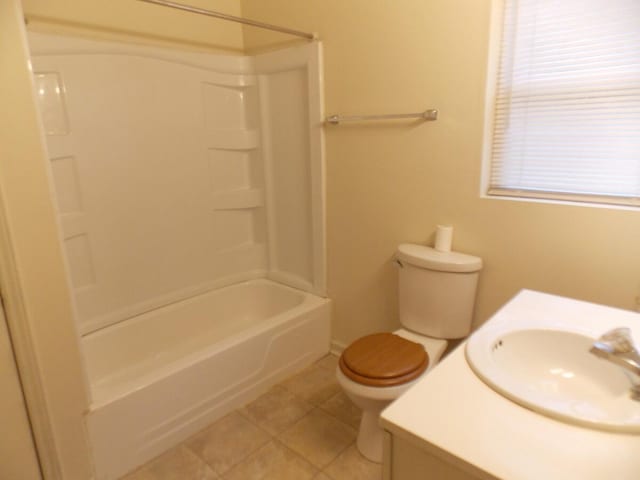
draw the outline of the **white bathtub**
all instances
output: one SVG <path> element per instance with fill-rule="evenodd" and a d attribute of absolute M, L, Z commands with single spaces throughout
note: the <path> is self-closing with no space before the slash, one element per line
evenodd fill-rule
<path fill-rule="evenodd" d="M 253 280 L 200 295 L 144 314 L 85 336 L 83 341 L 93 402 L 88 417 L 88 429 L 93 448 L 98 480 L 115 479 L 193 434 L 229 411 L 251 400 L 272 385 L 308 365 L 328 352 L 330 340 L 330 301 L 325 299 L 266 280 Z"/>

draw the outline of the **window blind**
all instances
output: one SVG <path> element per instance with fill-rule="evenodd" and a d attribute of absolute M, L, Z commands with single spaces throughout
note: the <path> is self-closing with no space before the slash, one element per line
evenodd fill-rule
<path fill-rule="evenodd" d="M 488 194 L 552 198 L 640 205 L 640 0 L 505 0 L 494 110 L 494 122 Z"/>

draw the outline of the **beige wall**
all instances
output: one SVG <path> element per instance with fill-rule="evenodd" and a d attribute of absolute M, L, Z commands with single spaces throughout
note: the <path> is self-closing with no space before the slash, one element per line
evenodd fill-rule
<path fill-rule="evenodd" d="M 34 31 L 79 34 L 92 37 L 105 38 L 121 38 L 143 43 L 164 43 L 168 41 L 183 43 L 187 45 L 209 49 L 240 53 L 243 47 L 242 28 L 239 24 L 132 0 L 23 0 L 23 7 L 29 22 L 29 29 Z M 197 7 L 216 10 L 236 16 L 240 15 L 240 3 L 236 0 L 190 0 L 181 2 Z"/>
<path fill-rule="evenodd" d="M 327 127 L 329 293 L 335 302 L 334 335 L 339 342 L 348 342 L 360 334 L 397 327 L 395 280 L 397 275 L 389 262 L 398 242 L 429 243 L 437 223 L 454 224 L 454 249 L 483 257 L 486 265 L 481 277 L 476 322 L 482 322 L 521 288 L 529 288 L 626 308 L 635 308 L 635 297 L 640 294 L 640 212 L 632 211 L 483 199 L 479 198 L 483 125 L 483 104 L 490 15 L 490 0 L 309 0 L 301 3 L 288 0 L 242 0 L 243 15 L 320 34 L 325 50 L 325 102 L 327 114 L 392 113 L 438 108 L 442 114 L 438 122 L 415 125 Z M 245 29 L 245 48 L 254 50 L 283 41 L 285 36 Z"/>

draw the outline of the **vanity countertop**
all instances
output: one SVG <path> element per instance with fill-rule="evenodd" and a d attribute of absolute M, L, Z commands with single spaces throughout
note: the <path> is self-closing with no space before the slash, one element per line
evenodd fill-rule
<path fill-rule="evenodd" d="M 555 420 L 522 407 L 497 393 L 479 379 L 470 368 L 465 357 L 465 341 L 428 374 L 383 412 L 381 422 L 385 429 L 421 449 L 479 478 L 513 480 L 601 480 L 605 479 L 626 480 L 640 480 L 640 435 L 609 432 L 586 428 Z M 636 340 L 640 338 L 640 315 L 636 313 L 525 290 L 520 293 L 487 322 L 503 322 L 516 315 L 574 318 L 588 329 L 596 327 L 601 334 L 610 326 L 629 326 Z M 603 327 L 597 327 L 598 319 L 606 319 Z"/>

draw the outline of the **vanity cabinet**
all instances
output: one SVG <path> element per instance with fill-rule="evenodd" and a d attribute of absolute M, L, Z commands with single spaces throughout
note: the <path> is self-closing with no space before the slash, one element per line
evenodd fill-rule
<path fill-rule="evenodd" d="M 383 469 L 385 480 L 574 480 L 638 480 L 640 476 L 640 433 L 601 430 L 555 419 L 522 406 L 496 392 L 476 376 L 467 363 L 464 342 L 454 350 L 404 394 L 382 412 L 380 422 L 386 433 Z M 493 328 L 500 322 L 513 322 L 522 318 L 542 326 L 559 325 L 575 322 L 575 329 L 591 339 L 616 326 L 629 326 L 636 342 L 640 341 L 640 317 L 637 313 L 530 291 L 522 291 L 482 326 Z M 613 392 L 605 389 L 604 395 L 619 395 L 621 400 L 630 394 L 626 388 Z M 538 355 L 544 355 L 557 346 L 542 344 Z M 588 398 L 576 407 L 589 408 Z"/>
<path fill-rule="evenodd" d="M 483 476 L 463 470 L 464 467 L 454 465 L 420 448 L 412 442 L 386 432 L 384 459 L 383 465 L 384 469 L 383 480 L 475 480 L 493 478 L 489 476 Z"/>

